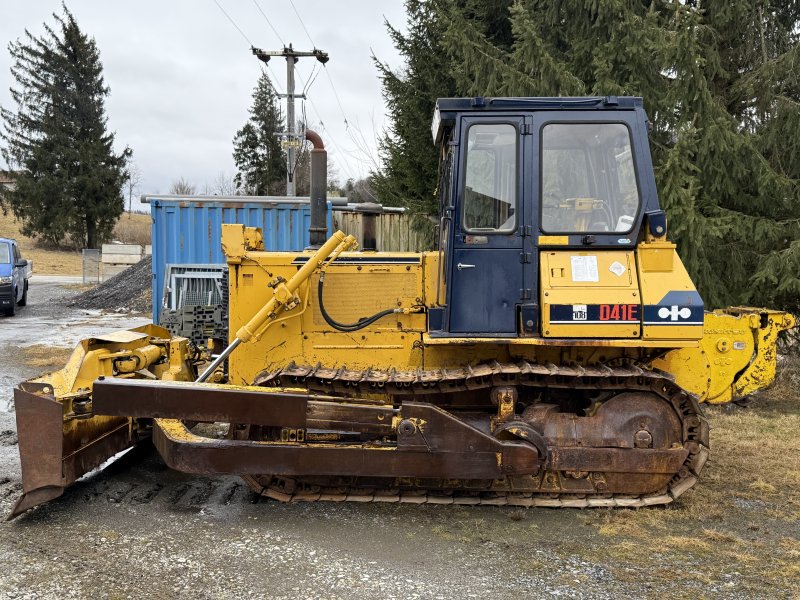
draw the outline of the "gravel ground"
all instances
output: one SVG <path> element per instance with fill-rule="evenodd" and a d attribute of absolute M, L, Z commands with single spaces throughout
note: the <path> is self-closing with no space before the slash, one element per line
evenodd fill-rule
<path fill-rule="evenodd" d="M 687 537 L 674 537 L 670 543 L 609 532 L 609 522 L 617 528 L 639 514 L 654 520 L 695 509 L 703 498 L 690 491 L 680 508 L 644 511 L 585 511 L 344 503 L 288 504 L 259 501 L 237 477 L 196 477 L 169 470 L 151 448 L 134 449 L 103 470 L 85 477 L 58 499 L 0 526 L 0 598 L 349 598 L 446 599 L 483 598 L 791 598 L 793 593 L 776 579 L 767 582 L 712 548 L 703 556 L 690 547 L 669 548 Z M 114 316 L 64 309 L 65 292 L 56 285 L 32 286 L 29 305 L 14 318 L 12 329 L 0 319 L 0 448 L 0 512 L 6 515 L 21 488 L 13 415 L 6 407 L 12 385 L 37 373 L 20 362 L 18 347 L 35 343 L 63 344 L 70 336 L 130 324 Z M 758 535 L 770 540 L 796 536 L 799 528 L 772 520 L 761 522 Z M 675 536 L 688 536 L 702 526 L 692 518 L 676 526 Z M 741 527 L 758 517 L 758 506 L 744 506 Z M 714 470 L 701 485 L 713 486 Z M 72 324 L 59 332 L 57 322 Z"/>
<path fill-rule="evenodd" d="M 66 302 L 67 306 L 84 309 L 95 309 L 146 313 L 151 311 L 152 303 L 152 256 L 147 256 L 136 264 L 87 291 L 70 298 Z"/>

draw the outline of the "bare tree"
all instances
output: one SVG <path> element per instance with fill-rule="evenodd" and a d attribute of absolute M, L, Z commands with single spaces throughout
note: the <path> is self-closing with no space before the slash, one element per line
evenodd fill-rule
<path fill-rule="evenodd" d="M 128 217 L 131 218 L 132 208 L 132 200 L 134 195 L 138 194 L 142 178 L 142 173 L 140 169 L 133 159 L 130 159 L 127 166 L 126 173 L 127 179 L 125 183 L 128 195 Z"/>
<path fill-rule="evenodd" d="M 189 196 L 194 195 L 196 191 L 196 186 L 187 182 L 182 176 L 179 179 L 173 182 L 170 188 L 170 194 L 176 195 L 180 195 Z"/>
<path fill-rule="evenodd" d="M 223 196 L 229 196 L 238 195 L 238 192 L 235 180 L 234 175 L 230 175 L 224 171 L 220 171 L 217 175 L 212 185 L 213 194 Z"/>
<path fill-rule="evenodd" d="M 329 192 L 336 192 L 341 193 L 342 185 L 340 179 L 339 172 L 332 158 L 329 154 L 327 160 L 327 188 Z"/>
<path fill-rule="evenodd" d="M 363 178 L 356 180 L 350 179 L 345 183 L 344 190 L 349 202 L 353 203 L 372 202 L 378 202 L 376 198 L 369 178 Z"/>

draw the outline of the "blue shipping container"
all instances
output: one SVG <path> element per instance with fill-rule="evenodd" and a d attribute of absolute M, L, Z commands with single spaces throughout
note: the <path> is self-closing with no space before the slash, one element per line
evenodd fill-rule
<path fill-rule="evenodd" d="M 163 300 L 165 272 L 168 264 L 225 264 L 225 258 L 221 248 L 221 225 L 238 223 L 262 229 L 265 249 L 273 251 L 300 251 L 309 245 L 310 207 L 308 198 L 234 196 L 230 197 L 208 196 L 165 196 L 147 196 L 142 200 L 151 205 L 152 227 L 152 274 L 153 321 L 158 324 Z M 327 203 L 327 229 L 332 233 L 331 203 Z"/>

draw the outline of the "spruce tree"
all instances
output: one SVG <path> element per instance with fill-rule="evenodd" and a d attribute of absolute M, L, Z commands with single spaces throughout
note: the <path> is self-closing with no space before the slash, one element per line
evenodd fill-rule
<path fill-rule="evenodd" d="M 408 15 L 406 35 L 386 22 L 389 34 L 405 62 L 405 69 L 397 74 L 373 56 L 383 87 L 383 94 L 391 120 L 389 130 L 378 142 L 382 165 L 380 172 L 372 174 L 372 186 L 381 202 L 388 205 L 410 207 L 415 213 L 434 214 L 438 211 L 438 200 L 435 195 L 437 177 L 438 155 L 431 139 L 430 126 L 436 98 L 456 95 L 457 89 L 448 69 L 449 62 L 440 43 L 445 27 L 430 4 L 422 0 L 406 0 L 405 4 Z"/>
<path fill-rule="evenodd" d="M 127 177 L 126 165 L 132 153 L 127 147 L 120 154 L 114 153 L 114 134 L 107 131 L 104 101 L 110 92 L 102 77 L 102 65 L 95 40 L 82 32 L 72 14 L 64 7 L 62 16 L 53 14 L 56 26 L 44 25 L 45 33 L 38 38 L 26 30 L 24 40 L 9 43 L 9 51 L 13 61 L 11 72 L 16 85 L 10 89 L 17 110 L 0 109 L 4 127 L 0 134 L 5 144 L 1 154 L 11 169 L 18 171 L 16 190 L 4 192 L 0 199 L 4 211 L 10 209 L 21 222 L 23 234 L 38 237 L 52 244 L 62 244 L 68 235 L 75 245 L 94 248 L 110 237 L 115 223 L 124 210 L 123 186 Z"/>
<path fill-rule="evenodd" d="M 672 238 L 677 242 L 682 257 L 709 306 L 745 303 L 790 307 L 800 305 L 800 222 L 800 85 L 798 77 L 800 6 L 775 0 L 715 0 L 682 2 L 609 0 L 605 2 L 526 0 L 509 3 L 472 0 L 435 0 L 427 4 L 426 17 L 443 27 L 440 43 L 448 59 L 438 61 L 439 77 L 451 78 L 460 96 L 641 95 L 654 126 L 651 144 L 662 206 L 667 210 Z M 436 178 L 420 170 L 419 188 L 433 189 Z M 496 11 L 501 4 L 505 14 L 501 18 Z"/>
<path fill-rule="evenodd" d="M 252 96 L 253 102 L 249 110 L 250 116 L 247 122 L 235 135 L 233 157 L 238 170 L 234 180 L 238 189 L 245 194 L 256 195 L 283 195 L 286 190 L 286 156 L 281 147 L 279 138 L 275 134 L 285 131 L 284 120 L 274 88 L 265 72 L 259 78 Z"/>

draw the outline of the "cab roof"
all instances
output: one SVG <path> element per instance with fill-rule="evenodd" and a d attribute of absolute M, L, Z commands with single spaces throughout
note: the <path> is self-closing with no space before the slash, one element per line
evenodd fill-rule
<path fill-rule="evenodd" d="M 445 128 L 454 125 L 457 114 L 465 112 L 484 112 L 518 110 L 525 111 L 558 110 L 632 110 L 643 107 L 642 97 L 616 96 L 590 96 L 588 97 L 484 97 L 462 98 L 439 98 L 436 103 L 431 130 L 434 142 L 438 143 L 441 139 Z"/>

